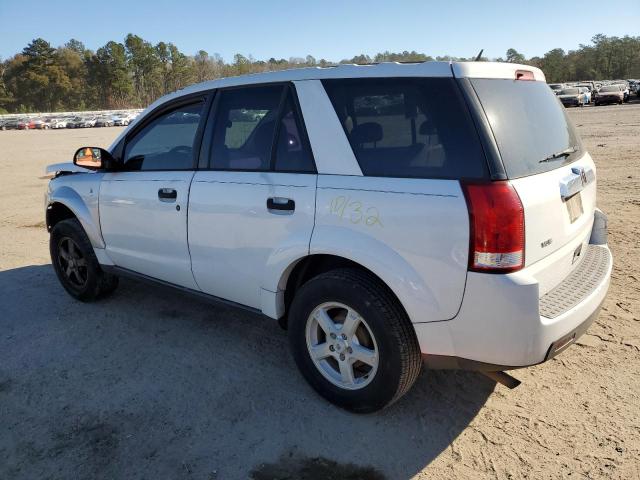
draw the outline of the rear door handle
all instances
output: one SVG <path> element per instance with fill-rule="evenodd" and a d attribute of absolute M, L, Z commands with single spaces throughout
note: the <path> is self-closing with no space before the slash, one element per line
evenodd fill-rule
<path fill-rule="evenodd" d="M 291 211 L 295 211 L 295 201 L 291 199 L 280 197 L 272 197 L 267 199 L 267 210 Z"/>
<path fill-rule="evenodd" d="M 158 191 L 158 198 L 163 201 L 175 201 L 177 198 L 177 192 L 175 189 L 167 188 L 160 188 Z"/>

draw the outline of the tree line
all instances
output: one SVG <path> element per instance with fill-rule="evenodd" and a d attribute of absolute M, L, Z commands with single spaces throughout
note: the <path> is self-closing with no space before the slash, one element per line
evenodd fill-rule
<path fill-rule="evenodd" d="M 390 61 L 471 60 L 475 59 L 445 56 L 433 57 L 416 51 L 395 53 L 386 51 L 371 57 L 364 54 L 336 62 L 315 58 L 310 55 L 303 58 L 256 60 L 251 56 L 235 55 L 232 62 L 225 62 L 221 56 L 201 50 L 193 55 L 185 55 L 172 43 L 159 42 L 155 45 L 136 35 L 128 34 L 122 43 L 111 41 L 94 51 L 87 49 L 80 40 L 72 39 L 62 46 L 56 48 L 42 38 L 35 39 L 19 53 L 10 58 L 0 62 L 0 112 L 66 111 L 92 109 L 111 109 L 144 107 L 160 96 L 191 84 L 217 78 L 253 73 L 311 66 L 330 66 L 339 63 L 366 63 Z M 562 82 L 574 80 L 640 78 L 640 36 L 611 37 L 600 34 L 591 38 L 591 43 L 567 52 L 559 48 L 551 50 L 541 57 L 527 58 L 511 47 L 504 56 L 493 60 L 527 64 L 539 67 L 544 71 L 548 82 Z"/>

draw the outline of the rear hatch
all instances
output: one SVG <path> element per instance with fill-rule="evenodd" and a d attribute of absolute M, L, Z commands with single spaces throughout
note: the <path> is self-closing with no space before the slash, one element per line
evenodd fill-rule
<path fill-rule="evenodd" d="M 517 80 L 498 78 L 470 78 L 470 83 L 478 98 L 499 151 L 505 174 L 517 192 L 524 209 L 525 239 L 525 268 L 529 268 L 540 284 L 540 296 L 558 284 L 579 264 L 588 242 L 592 226 L 596 200 L 595 165 L 584 149 L 580 139 L 560 102 L 544 81 Z"/>

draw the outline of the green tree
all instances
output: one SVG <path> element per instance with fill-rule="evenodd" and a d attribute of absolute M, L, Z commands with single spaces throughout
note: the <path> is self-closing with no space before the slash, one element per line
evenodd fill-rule
<path fill-rule="evenodd" d="M 130 76 L 129 66 L 124 45 L 110 40 L 105 46 L 98 49 L 87 61 L 89 83 L 93 89 L 93 97 L 100 108 L 122 108 L 131 105 L 131 97 L 133 93 L 133 87 Z"/>
<path fill-rule="evenodd" d="M 64 45 L 64 48 L 75 52 L 80 56 L 83 56 L 86 50 L 85 45 L 80 41 L 76 39 L 72 38 Z"/>
<path fill-rule="evenodd" d="M 506 62 L 513 63 L 523 64 L 527 61 L 524 55 L 520 53 L 516 50 L 512 48 L 509 48 L 506 52 Z"/>
<path fill-rule="evenodd" d="M 160 96 L 162 92 L 162 80 L 161 63 L 156 50 L 151 44 L 140 37 L 129 33 L 125 39 L 125 45 L 129 67 L 133 78 L 133 89 L 135 102 L 137 106 L 142 106 L 147 105 Z"/>
<path fill-rule="evenodd" d="M 39 38 L 34 40 L 23 50 L 22 54 L 24 61 L 20 64 L 15 73 L 19 77 L 19 81 L 15 83 L 15 96 L 18 102 L 33 110 L 40 111 L 55 111 L 64 104 L 66 96 L 72 87 L 69 77 L 61 66 L 56 54 L 56 50 L 44 39 Z"/>

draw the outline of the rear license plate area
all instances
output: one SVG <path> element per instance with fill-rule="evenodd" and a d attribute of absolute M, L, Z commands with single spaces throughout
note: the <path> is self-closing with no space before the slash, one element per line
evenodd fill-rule
<path fill-rule="evenodd" d="M 583 206 L 580 192 L 579 192 L 566 200 L 565 204 L 570 218 L 570 223 L 574 223 L 581 215 L 583 212 Z"/>

